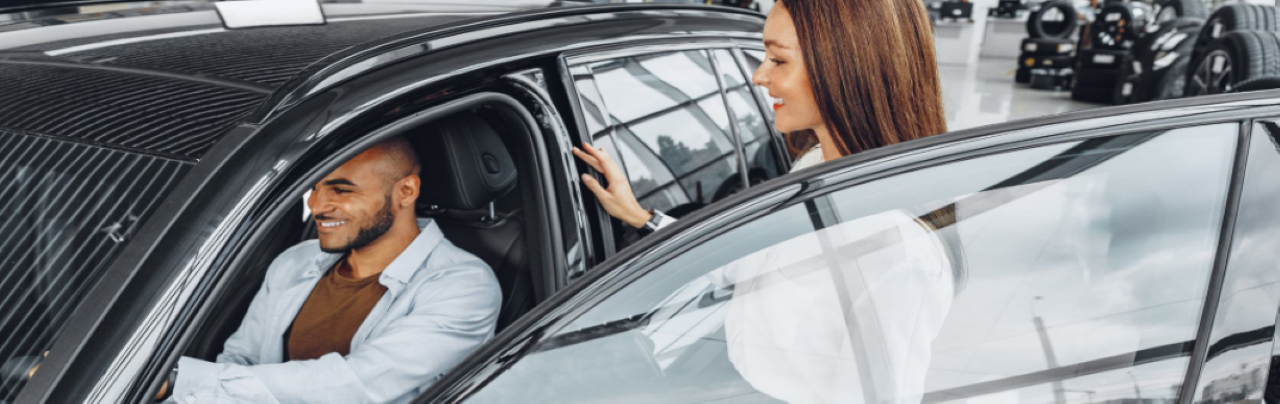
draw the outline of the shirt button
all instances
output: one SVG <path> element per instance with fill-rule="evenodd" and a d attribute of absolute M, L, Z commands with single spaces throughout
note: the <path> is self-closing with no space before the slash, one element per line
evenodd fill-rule
<path fill-rule="evenodd" d="M 196 400 L 195 396 L 192 394 L 188 394 L 185 399 L 185 402 L 189 404 L 193 404 L 197 401 Z"/>

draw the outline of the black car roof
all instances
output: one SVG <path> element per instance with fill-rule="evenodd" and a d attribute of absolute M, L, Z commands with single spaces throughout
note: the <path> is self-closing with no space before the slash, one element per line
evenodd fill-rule
<path fill-rule="evenodd" d="M 245 117 L 302 74 L 315 72 L 338 59 L 331 56 L 390 41 L 397 37 L 507 17 L 515 13 L 561 8 L 568 3 L 543 1 L 422 1 L 406 4 L 324 4 L 326 25 L 225 29 L 210 3 L 175 3 L 157 7 L 140 7 L 149 3 L 126 3 L 53 9 L 0 14 L 0 131 L 67 139 L 185 160 L 197 159 L 225 133 Z"/>

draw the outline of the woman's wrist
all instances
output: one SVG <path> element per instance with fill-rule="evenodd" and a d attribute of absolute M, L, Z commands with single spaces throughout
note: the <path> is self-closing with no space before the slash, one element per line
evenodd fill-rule
<path fill-rule="evenodd" d="M 646 223 L 650 221 L 653 215 L 650 211 L 639 207 L 636 207 L 634 212 L 630 215 L 630 219 L 624 221 L 634 228 L 639 229 L 643 227 Z"/>

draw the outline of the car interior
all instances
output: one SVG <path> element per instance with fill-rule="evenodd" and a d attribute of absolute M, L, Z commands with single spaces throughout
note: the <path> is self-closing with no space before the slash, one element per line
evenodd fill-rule
<path fill-rule="evenodd" d="M 449 241 L 485 261 L 494 271 L 502 290 L 503 302 L 498 322 L 499 332 L 531 309 L 550 292 L 542 286 L 552 266 L 540 243 L 550 239 L 546 205 L 538 175 L 520 175 L 524 173 L 537 173 L 538 134 L 521 119 L 525 111 L 501 104 L 486 104 L 416 125 L 402 133 L 417 150 L 422 166 L 422 184 L 417 211 L 419 218 L 430 218 L 438 224 Z M 265 271 L 276 255 L 299 242 L 315 238 L 314 220 L 308 216 L 303 222 L 303 205 L 301 201 L 270 230 L 269 242 L 249 247 L 255 250 L 242 274 L 230 278 L 232 283 L 213 305 L 214 310 L 201 324 L 185 355 L 212 361 L 221 351 L 224 343 L 238 327 L 265 276 Z"/>

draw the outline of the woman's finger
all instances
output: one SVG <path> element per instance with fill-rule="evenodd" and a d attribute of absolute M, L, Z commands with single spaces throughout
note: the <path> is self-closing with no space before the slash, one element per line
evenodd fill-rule
<path fill-rule="evenodd" d="M 599 199 L 603 200 L 612 196 L 596 179 L 587 174 L 582 174 L 582 180 L 589 190 Z"/>
<path fill-rule="evenodd" d="M 625 180 L 625 177 L 620 168 L 618 167 L 609 154 L 602 149 L 591 147 L 591 153 L 599 162 L 599 168 L 596 170 L 604 174 L 605 178 L 611 182 L 615 182 Z"/>
<path fill-rule="evenodd" d="M 577 157 L 589 166 L 597 171 L 602 171 L 602 167 L 597 159 L 577 148 L 574 148 L 572 151 L 576 157 Z"/>

